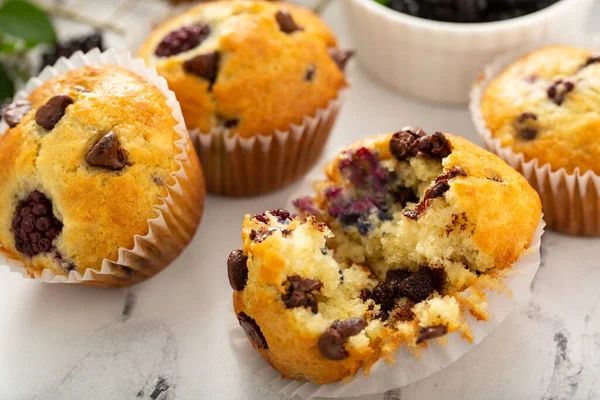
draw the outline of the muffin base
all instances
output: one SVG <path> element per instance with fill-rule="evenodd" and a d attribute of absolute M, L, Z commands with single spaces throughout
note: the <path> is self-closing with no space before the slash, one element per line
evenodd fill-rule
<path fill-rule="evenodd" d="M 542 202 L 544 217 L 549 230 L 576 236 L 600 236 L 600 176 L 592 171 L 582 172 L 577 168 L 571 175 L 563 168 L 553 171 L 550 164 L 541 165 L 537 159 L 527 161 L 522 153 L 517 153 L 509 146 L 503 147 L 498 139 L 494 138 L 486 125 L 481 112 L 481 100 L 488 85 L 509 65 L 515 60 L 529 52 L 524 51 L 499 58 L 488 65 L 480 78 L 473 86 L 471 92 L 470 109 L 473 122 L 487 149 L 497 155 L 522 174 L 539 194 Z M 589 40 L 578 38 L 572 40 L 572 44 L 578 46 L 596 48 L 600 47 L 600 38 Z"/>
<path fill-rule="evenodd" d="M 197 129 L 190 132 L 206 174 L 207 189 L 209 193 L 235 197 L 252 196 L 266 193 L 290 184 L 303 176 L 313 167 L 319 158 L 336 120 L 342 103 L 343 93 L 336 98 L 330 101 L 326 108 L 317 110 L 314 116 L 305 117 L 301 125 L 292 125 L 288 131 L 276 131 L 269 135 L 258 135 L 251 138 L 242 138 L 238 136 L 230 136 L 229 130 L 224 128 L 216 128 L 207 133 L 202 133 Z"/>
<path fill-rule="evenodd" d="M 97 48 L 86 54 L 78 52 L 68 59 L 60 59 L 55 66 L 45 68 L 39 76 L 30 80 L 24 90 L 15 95 L 15 100 L 24 99 L 33 90 L 46 81 L 62 73 L 89 65 L 109 64 L 122 66 L 133 71 L 155 86 L 163 93 L 177 123 L 174 128 L 178 138 L 173 142 L 179 153 L 174 156 L 179 169 L 171 173 L 171 179 L 166 186 L 167 194 L 158 198 L 154 207 L 155 217 L 148 221 L 148 231 L 134 237 L 134 246 L 130 249 L 118 248 L 118 260 L 104 259 L 98 269 L 86 269 L 83 274 L 77 271 L 71 271 L 67 274 L 58 274 L 50 269 L 36 270 L 24 266 L 19 254 L 13 255 L 1 250 L 10 269 L 21 274 L 25 277 L 49 283 L 77 283 L 99 287 L 127 287 L 145 280 L 157 274 L 165 268 L 176 258 L 192 239 L 199 225 L 203 210 L 205 190 L 204 178 L 201 167 L 185 125 L 179 104 L 163 78 L 158 76 L 153 69 L 145 67 L 142 60 L 133 60 L 129 54 L 119 53 L 113 49 L 102 53 Z M 0 133 L 6 128 L 5 123 L 0 123 Z"/>

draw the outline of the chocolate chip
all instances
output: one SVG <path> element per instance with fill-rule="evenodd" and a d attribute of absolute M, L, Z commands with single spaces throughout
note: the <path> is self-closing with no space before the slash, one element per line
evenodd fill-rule
<path fill-rule="evenodd" d="M 400 295 L 408 298 L 412 301 L 416 303 L 420 302 L 428 298 L 429 296 L 435 289 L 429 268 L 425 267 L 420 267 L 418 271 L 412 274 L 398 285 L 398 290 Z"/>
<path fill-rule="evenodd" d="M 228 129 L 232 129 L 236 128 L 239 124 L 239 119 L 233 118 L 229 119 L 227 119 L 223 121 L 223 126 Z"/>
<path fill-rule="evenodd" d="M 236 249 L 231 252 L 228 258 L 227 262 L 228 272 L 228 276 L 231 287 L 236 291 L 241 291 L 245 288 L 247 281 L 248 277 L 247 256 L 245 256 L 242 250 Z"/>
<path fill-rule="evenodd" d="M 600 63 L 600 53 L 595 53 L 590 56 L 583 67 L 582 68 L 582 69 L 586 67 L 596 63 Z"/>
<path fill-rule="evenodd" d="M 428 189 L 425 193 L 423 201 L 425 201 L 429 199 L 433 199 L 438 197 L 442 197 L 446 191 L 447 191 L 451 188 L 450 187 L 447 180 L 441 180 Z"/>
<path fill-rule="evenodd" d="M 289 212 L 289 211 L 282 209 L 274 209 L 269 211 L 269 212 L 272 216 L 276 217 L 278 222 L 280 223 L 284 223 L 292 218 Z M 265 224 L 268 224 L 268 219 L 265 213 L 261 214 L 257 214 L 252 217 L 253 218 Z"/>
<path fill-rule="evenodd" d="M 437 177 L 435 182 L 448 181 L 448 180 L 453 179 L 459 176 L 465 177 L 468 176 L 468 175 L 465 169 L 459 166 L 452 166 L 447 172 Z"/>
<path fill-rule="evenodd" d="M 431 135 L 427 135 L 422 129 L 414 127 L 406 127 L 392 136 L 389 146 L 390 151 L 398 161 L 404 161 L 412 157 L 428 157 L 438 159 L 442 159 L 448 156 L 451 152 L 451 148 L 450 144 L 444 135 L 440 132 L 436 132 Z"/>
<path fill-rule="evenodd" d="M 276 231 L 281 231 L 283 237 L 287 237 L 292 233 L 289 230 L 276 227 L 271 227 L 267 229 L 262 228 L 257 232 L 256 230 L 252 230 L 250 234 L 250 239 L 257 243 L 261 243 L 264 241 Z"/>
<path fill-rule="evenodd" d="M 446 326 L 442 326 L 438 326 L 426 327 L 420 328 L 420 334 L 415 343 L 419 344 L 427 340 L 437 338 L 446 335 L 448 331 Z"/>
<path fill-rule="evenodd" d="M 117 171 L 123 170 L 127 163 L 127 157 L 124 150 L 121 149 L 119 139 L 113 131 L 110 131 L 97 142 L 88 153 L 86 157 L 87 163 L 91 166 Z"/>
<path fill-rule="evenodd" d="M 37 124 L 48 130 L 52 130 L 65 114 L 67 107 L 73 103 L 72 98 L 66 95 L 58 95 L 53 97 L 43 106 L 37 110 L 35 118 Z"/>
<path fill-rule="evenodd" d="M 417 210 L 403 210 L 403 215 L 410 219 L 415 220 L 416 220 L 419 218 L 420 214 Z"/>
<path fill-rule="evenodd" d="M 567 80 L 559 79 L 552 84 L 547 90 L 547 95 L 553 102 L 559 106 L 563 104 L 566 99 L 568 94 L 574 90 L 575 86 L 573 82 Z"/>
<path fill-rule="evenodd" d="M 287 308 L 292 308 L 301 307 L 310 308 L 314 315 L 318 312 L 318 305 L 315 292 L 319 291 L 324 284 L 320 281 L 302 277 L 298 275 L 288 277 L 284 285 L 288 285 L 286 293 L 282 295 L 282 299 Z"/>
<path fill-rule="evenodd" d="M 433 268 L 429 269 L 429 273 L 430 273 L 434 288 L 438 293 L 443 294 L 445 286 L 447 279 L 447 274 L 444 268 Z"/>
<path fill-rule="evenodd" d="M 291 15 L 286 9 L 281 9 L 277 12 L 275 17 L 280 29 L 283 33 L 290 34 L 297 31 L 305 30 L 296 24 Z"/>
<path fill-rule="evenodd" d="M 518 137 L 524 140 L 533 140 L 537 136 L 539 129 L 538 122 L 538 118 L 536 114 L 532 112 L 524 112 L 514 121 L 513 126 L 517 133 Z"/>
<path fill-rule="evenodd" d="M 63 225 L 53 214 L 51 201 L 42 193 L 36 190 L 18 203 L 12 219 L 11 224 L 16 249 L 26 256 L 32 257 L 38 254 L 50 252 L 53 248 L 52 241 L 62 231 Z"/>
<path fill-rule="evenodd" d="M 344 71 L 347 63 L 356 53 L 352 50 L 344 50 L 336 48 L 329 48 L 328 53 L 329 55 L 342 71 Z"/>
<path fill-rule="evenodd" d="M 209 53 L 201 54 L 191 59 L 184 62 L 183 67 L 185 71 L 209 81 L 211 88 L 217 77 L 220 56 L 218 52 L 211 52 Z"/>
<path fill-rule="evenodd" d="M 237 315 L 239 323 L 246 335 L 255 346 L 259 349 L 268 349 L 268 345 L 266 340 L 260 328 L 253 318 L 249 317 L 248 315 L 242 312 Z"/>
<path fill-rule="evenodd" d="M 319 339 L 318 346 L 320 353 L 326 358 L 330 360 L 337 361 L 347 358 L 349 355 L 344 346 L 349 337 L 359 334 L 368 324 L 363 318 L 351 318 L 343 321 L 335 320 Z"/>
<path fill-rule="evenodd" d="M 198 46 L 210 35 L 211 31 L 210 26 L 203 24 L 196 24 L 198 25 L 185 26 L 171 32 L 161 40 L 155 51 L 155 55 L 159 57 L 170 57 L 190 50 Z"/>
<path fill-rule="evenodd" d="M 20 100 L 12 103 L 5 108 L 4 111 L 3 117 L 7 124 L 12 128 L 16 126 L 20 123 L 22 119 L 31 109 L 31 103 L 26 100 Z"/>
<path fill-rule="evenodd" d="M 314 78 L 316 71 L 316 67 L 314 64 L 310 64 L 306 70 L 304 80 L 307 81 L 312 81 Z"/>

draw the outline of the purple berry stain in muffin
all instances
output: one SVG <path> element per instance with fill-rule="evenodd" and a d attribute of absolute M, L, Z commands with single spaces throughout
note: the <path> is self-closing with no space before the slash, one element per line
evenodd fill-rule
<path fill-rule="evenodd" d="M 197 25 L 185 26 L 180 28 L 167 34 L 158 45 L 155 51 L 155 55 L 159 57 L 169 57 L 188 51 L 197 47 L 210 35 L 211 31 L 210 27 L 205 24 L 195 24 Z"/>
<path fill-rule="evenodd" d="M 18 203 L 13 217 L 11 225 L 17 250 L 27 257 L 33 257 L 39 254 L 48 253 L 55 251 L 53 241 L 62 231 L 63 225 L 54 215 L 52 207 L 52 202 L 42 193 L 36 190 L 32 192 L 24 199 Z"/>

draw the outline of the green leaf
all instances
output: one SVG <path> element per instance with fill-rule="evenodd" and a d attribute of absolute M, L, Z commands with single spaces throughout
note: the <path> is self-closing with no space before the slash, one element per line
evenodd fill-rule
<path fill-rule="evenodd" d="M 9 98 L 13 97 L 14 93 L 14 85 L 12 81 L 8 75 L 3 65 L 0 63 L 0 101 Z"/>
<path fill-rule="evenodd" d="M 25 0 L 7 0 L 0 8 L 0 31 L 8 35 L 27 41 L 38 43 L 52 43 L 56 42 L 56 33 L 52 22 L 44 11 L 35 5 Z"/>
<path fill-rule="evenodd" d="M 376 2 L 385 6 L 386 6 L 390 5 L 391 1 L 389 0 L 373 0 Z"/>

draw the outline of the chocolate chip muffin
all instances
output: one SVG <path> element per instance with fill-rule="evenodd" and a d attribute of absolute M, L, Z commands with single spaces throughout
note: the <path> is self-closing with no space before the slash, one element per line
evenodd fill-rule
<path fill-rule="evenodd" d="M 280 2 L 252 1 L 227 1 L 201 4 L 156 28 L 138 52 L 149 64 L 154 65 L 178 96 L 188 127 L 197 133 L 200 157 L 205 167 L 209 192 L 228 195 L 249 195 L 262 193 L 282 186 L 298 178 L 314 164 L 332 127 L 337 112 L 339 92 L 347 86 L 343 69 L 352 53 L 338 48 L 335 37 L 319 18 L 308 10 Z M 280 168 L 272 168 L 276 162 Z"/>
<path fill-rule="evenodd" d="M 437 132 L 431 135 L 411 126 L 399 132 L 363 140 L 348 147 L 326 168 L 326 179 L 316 183 L 316 196 L 297 199 L 296 204 L 302 216 L 293 216 L 285 210 L 275 210 L 245 218 L 242 231 L 243 248 L 232 252 L 227 263 L 236 315 L 252 344 L 271 365 L 288 378 L 322 384 L 338 381 L 353 376 L 361 367 L 367 372 L 372 364 L 380 358 L 390 360 L 401 344 L 416 351 L 426 348 L 428 341 L 459 330 L 467 340 L 473 340 L 464 314 L 468 312 L 482 321 L 490 314 L 484 289 L 507 290 L 502 279 L 511 273 L 511 267 L 528 248 L 541 218 L 540 198 L 523 177 L 495 156 L 458 137 Z"/>
<path fill-rule="evenodd" d="M 552 46 L 537 50 L 519 59 L 504 69 L 484 76 L 486 84 L 479 82 L 474 86 L 478 94 L 473 96 L 472 109 L 476 125 L 488 147 L 524 174 L 532 185 L 541 195 L 546 221 L 550 229 L 576 235 L 600 236 L 600 140 L 600 114 L 596 111 L 600 106 L 600 54 L 586 49 L 567 46 Z"/>
<path fill-rule="evenodd" d="M 526 160 L 538 160 L 539 165 L 549 164 L 554 171 L 563 168 L 571 175 L 578 168 L 582 174 L 589 170 L 600 175 L 600 114 L 592 111 L 600 108 L 600 98 L 597 94 L 600 89 L 600 54 L 595 54 L 589 50 L 563 46 L 553 46 L 538 50 L 517 61 L 491 82 L 485 91 L 481 104 L 482 115 L 488 128 L 494 137 L 500 140 L 503 146 L 510 146 L 515 152 L 523 154 Z"/>
<path fill-rule="evenodd" d="M 165 95 L 157 88 L 126 68 L 112 65 L 97 65 L 71 70 L 46 81 L 24 98 L 13 103 L 5 109 L 3 119 L 9 128 L 0 135 L 0 226 L 0 252 L 34 279 L 46 274 L 69 277 L 69 280 L 102 286 L 127 286 L 151 277 L 169 264 L 190 240 L 198 226 L 203 206 L 204 186 L 200 164 L 187 135 L 176 130 L 178 123 Z"/>

